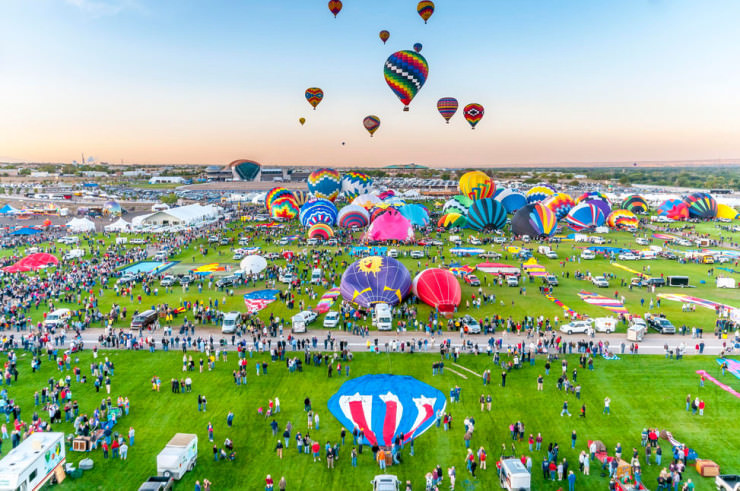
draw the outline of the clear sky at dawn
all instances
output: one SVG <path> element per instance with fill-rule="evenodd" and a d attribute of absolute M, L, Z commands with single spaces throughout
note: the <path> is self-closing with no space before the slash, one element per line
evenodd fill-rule
<path fill-rule="evenodd" d="M 241 157 L 269 164 L 382 165 L 413 162 L 426 165 L 455 166 L 513 163 L 716 159 L 740 157 L 740 29 L 740 2 L 679 0 L 626 1 L 437 0 L 435 13 L 426 26 L 416 11 L 417 0 L 347 0 L 336 20 L 323 0 L 0 0 L 0 160 L 72 162 L 83 153 L 108 162 L 224 164 Z M 407 111 L 383 80 L 383 63 L 392 52 L 410 48 L 418 41 L 429 64 L 429 78 Z M 447 126 L 435 107 L 437 99 L 447 96 L 484 105 L 486 114 L 473 132 L 459 111 Z M 305 100 L 304 90 L 313 86 L 322 87 L 326 96 L 315 112 Z M 363 117 L 377 114 L 382 124 L 372 139 L 362 127 Z M 392 34 L 384 46 L 377 34 L 383 28 Z"/>

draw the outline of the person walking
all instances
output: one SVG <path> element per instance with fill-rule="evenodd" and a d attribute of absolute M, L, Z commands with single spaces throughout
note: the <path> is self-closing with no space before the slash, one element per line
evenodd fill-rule
<path fill-rule="evenodd" d="M 568 401 L 564 401 L 561 413 L 560 412 L 561 417 L 565 415 L 566 413 L 569 417 L 573 415 L 571 415 L 568 410 Z"/>
<path fill-rule="evenodd" d="M 283 443 L 282 441 L 278 439 L 275 448 L 275 450 L 280 460 L 281 459 L 282 461 L 283 455 Z"/>

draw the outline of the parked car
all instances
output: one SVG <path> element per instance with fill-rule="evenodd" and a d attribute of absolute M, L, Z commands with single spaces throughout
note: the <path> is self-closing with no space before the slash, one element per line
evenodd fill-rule
<path fill-rule="evenodd" d="M 419 259 L 424 257 L 424 251 L 418 250 L 412 250 L 410 253 L 410 257 L 415 259 Z"/>
<path fill-rule="evenodd" d="M 176 280 L 174 276 L 170 275 L 166 275 L 160 282 L 160 286 L 167 287 L 173 286 L 176 284 Z"/>
<path fill-rule="evenodd" d="M 569 334 L 579 333 L 584 334 L 589 334 L 592 329 L 592 322 L 589 320 L 577 320 L 562 325 L 559 330 L 564 333 Z"/>
<path fill-rule="evenodd" d="M 218 288 L 233 286 L 236 281 L 236 276 L 232 275 L 228 275 L 230 276 L 225 276 L 216 281 L 215 286 Z"/>
<path fill-rule="evenodd" d="M 493 238 L 493 242 L 496 244 L 503 244 L 506 242 L 506 238 L 504 237 L 498 237 L 498 236 Z"/>
<path fill-rule="evenodd" d="M 124 285 L 133 284 L 131 283 L 136 283 L 137 279 L 137 276 L 131 273 L 126 273 L 120 277 L 117 281 L 117 284 Z"/>
<path fill-rule="evenodd" d="M 559 284 L 557 276 L 552 274 L 548 274 L 545 278 L 545 283 L 550 286 L 556 286 Z"/>
<path fill-rule="evenodd" d="M 312 311 L 309 310 L 305 310 L 300 312 L 301 316 L 302 315 L 306 325 L 308 325 L 315 321 L 318 316 L 318 314 Z"/>
<path fill-rule="evenodd" d="M 471 274 L 468 274 L 464 276 L 464 281 L 471 286 L 480 286 L 480 283 L 481 284 L 479 280 L 475 275 Z"/>
<path fill-rule="evenodd" d="M 512 275 L 508 275 L 506 278 L 507 284 L 510 287 L 515 287 L 519 286 L 519 280 L 517 276 Z"/>
<path fill-rule="evenodd" d="M 618 255 L 618 259 L 623 261 L 630 260 L 638 260 L 639 258 L 638 256 L 630 252 L 623 252 Z"/>
<path fill-rule="evenodd" d="M 550 259 L 558 259 L 558 255 L 557 252 L 551 250 L 545 253 L 545 256 Z"/>
<path fill-rule="evenodd" d="M 465 315 L 461 320 L 461 326 L 464 332 L 470 334 L 477 334 L 481 332 L 481 328 L 480 325 L 476 319 L 469 315 Z"/>
<path fill-rule="evenodd" d="M 609 286 L 609 282 L 606 278 L 602 277 L 595 277 L 592 279 L 592 283 L 597 287 L 602 288 L 608 288 Z"/>
<path fill-rule="evenodd" d="M 582 259 L 587 260 L 591 260 L 595 259 L 596 256 L 594 252 L 589 249 L 584 249 L 586 250 L 583 250 L 580 256 Z"/>
<path fill-rule="evenodd" d="M 644 238 L 636 238 L 635 241 L 637 244 L 642 245 L 648 245 L 649 243 L 648 239 Z"/>
<path fill-rule="evenodd" d="M 331 311 L 326 314 L 323 323 L 323 328 L 334 328 L 338 325 L 340 318 L 340 313 L 335 311 Z"/>

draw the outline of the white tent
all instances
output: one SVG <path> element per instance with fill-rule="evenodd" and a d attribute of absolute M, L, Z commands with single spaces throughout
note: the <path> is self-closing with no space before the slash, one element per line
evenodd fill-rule
<path fill-rule="evenodd" d="M 95 226 L 94 222 L 86 218 L 74 218 L 69 222 L 65 225 L 69 231 L 73 233 L 95 232 Z"/>
<path fill-rule="evenodd" d="M 169 205 L 165 203 L 155 203 L 151 208 L 152 212 L 162 211 L 170 209 Z"/>
<path fill-rule="evenodd" d="M 120 232 L 129 231 L 132 225 L 126 221 L 122 218 L 120 218 L 115 222 L 105 226 L 104 229 L 107 232 Z"/>

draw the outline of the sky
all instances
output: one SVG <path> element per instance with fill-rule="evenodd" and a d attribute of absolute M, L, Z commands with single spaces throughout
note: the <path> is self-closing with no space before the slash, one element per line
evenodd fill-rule
<path fill-rule="evenodd" d="M 71 162 L 83 154 L 112 163 L 180 164 L 191 163 L 224 164 L 243 157 L 267 164 L 368 166 L 410 163 L 437 166 L 523 165 L 546 162 L 617 162 L 740 158 L 740 29 L 740 2 L 719 0 L 568 0 L 436 0 L 436 11 L 426 25 L 416 12 L 416 0 L 346 0 L 336 20 L 323 0 L 0 0 L 0 160 Z M 407 111 L 383 80 L 383 63 L 395 50 L 410 49 L 418 41 L 429 64 L 429 77 Z M 472 131 L 459 110 L 448 126 L 436 110 L 437 99 L 455 96 L 462 106 L 475 101 L 486 108 L 482 121 Z M 324 100 L 314 112 L 304 98 L 305 88 L 317 86 L 325 90 Z M 372 139 L 361 124 L 366 115 L 378 115 L 382 124 Z M 391 37 L 384 46 L 377 34 L 385 28 Z"/>

